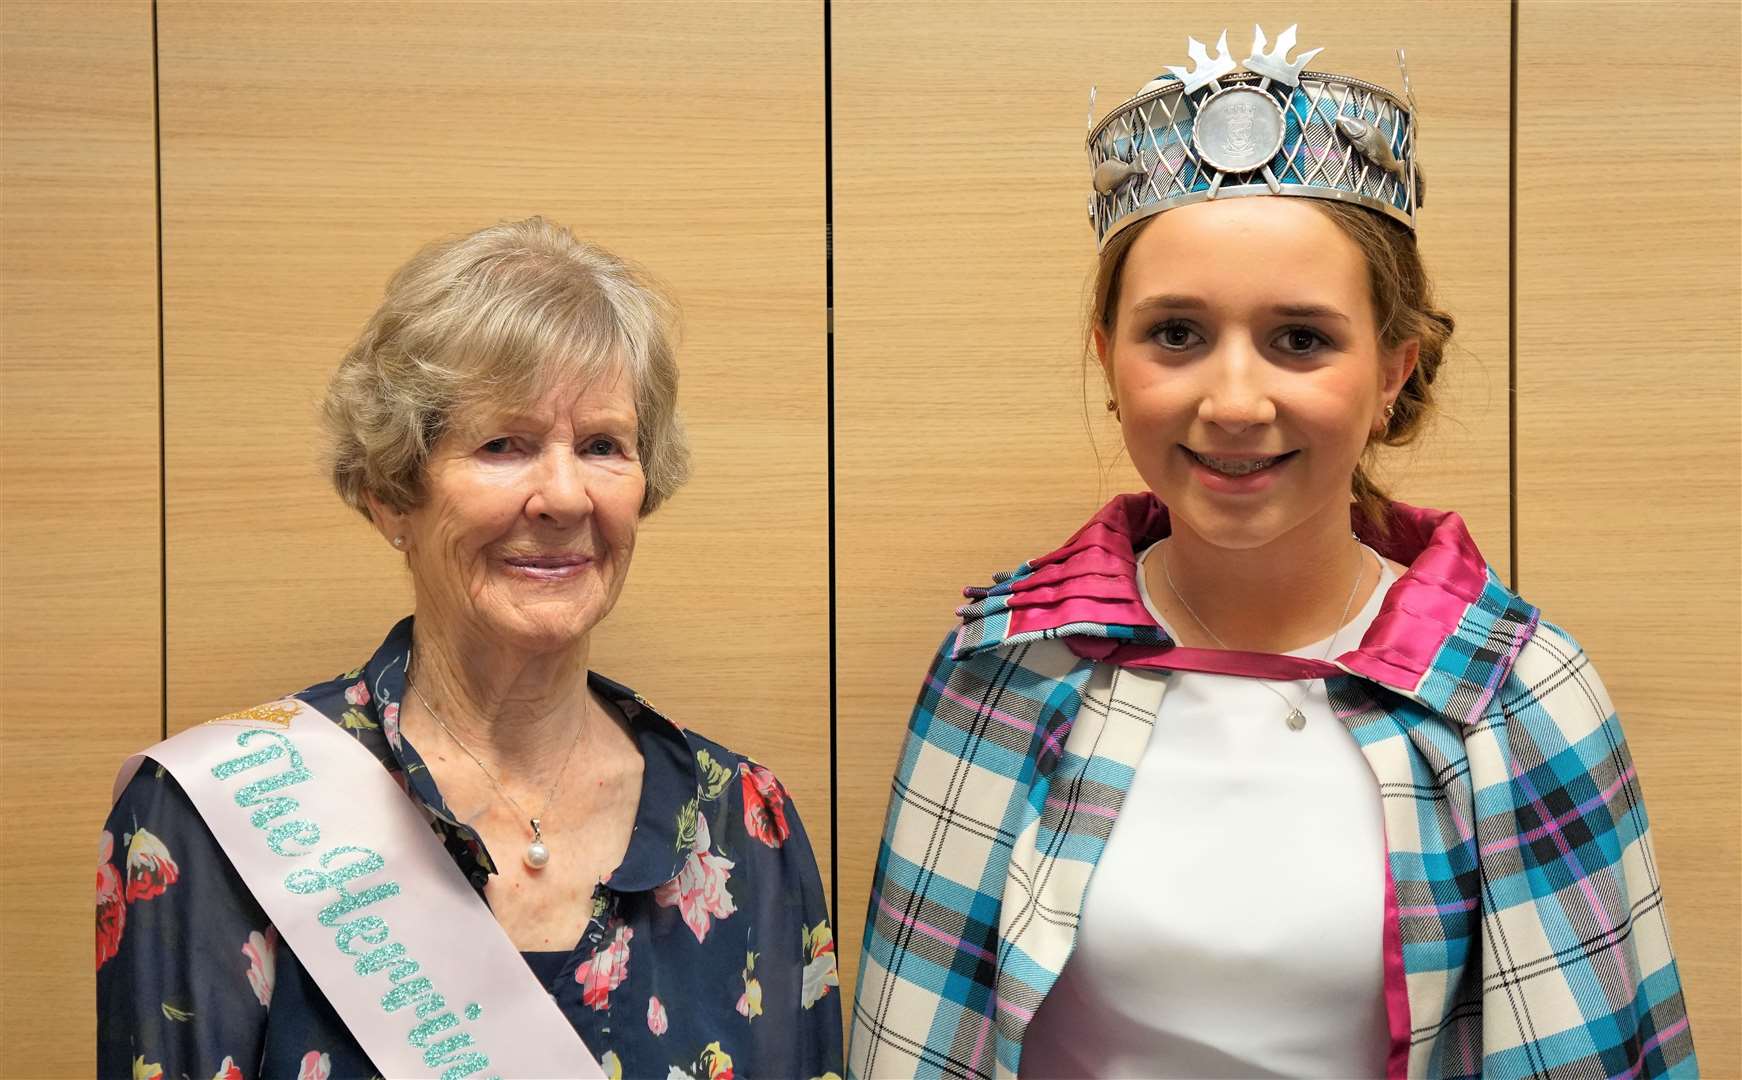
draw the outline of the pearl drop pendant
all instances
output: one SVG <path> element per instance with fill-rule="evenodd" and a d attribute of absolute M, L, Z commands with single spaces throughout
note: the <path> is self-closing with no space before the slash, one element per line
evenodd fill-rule
<path fill-rule="evenodd" d="M 537 870 L 544 868 L 550 860 L 550 852 L 547 846 L 542 842 L 539 819 L 529 819 L 534 834 L 532 840 L 527 846 L 523 855 L 524 862 L 530 869 Z"/>

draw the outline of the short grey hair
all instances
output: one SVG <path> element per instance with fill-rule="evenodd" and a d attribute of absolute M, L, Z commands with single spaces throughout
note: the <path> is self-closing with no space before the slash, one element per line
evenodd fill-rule
<path fill-rule="evenodd" d="M 459 410 L 484 405 L 522 407 L 557 385 L 590 382 L 620 370 L 630 378 L 637 412 L 637 449 L 646 485 L 640 513 L 650 514 L 689 478 L 689 451 L 677 408 L 676 309 L 663 290 L 639 268 L 554 223 L 533 216 L 427 245 L 391 277 L 384 298 L 330 380 L 323 408 L 334 486 L 346 502 L 368 518 L 370 495 L 403 512 L 421 502 L 428 456 Z"/>

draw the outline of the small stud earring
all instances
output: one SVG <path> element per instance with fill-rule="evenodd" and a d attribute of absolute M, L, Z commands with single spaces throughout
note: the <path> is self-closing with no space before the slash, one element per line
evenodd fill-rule
<path fill-rule="evenodd" d="M 1119 408 L 1116 400 L 1109 398 L 1106 402 L 1106 409 L 1118 419 L 1119 414 Z"/>
<path fill-rule="evenodd" d="M 1396 410 L 1393 404 L 1388 403 L 1385 407 L 1383 413 L 1384 419 L 1388 422 L 1394 417 Z"/>
<path fill-rule="evenodd" d="M 391 542 L 395 548 L 403 548 L 405 544 L 405 537 L 402 535 L 394 537 Z"/>

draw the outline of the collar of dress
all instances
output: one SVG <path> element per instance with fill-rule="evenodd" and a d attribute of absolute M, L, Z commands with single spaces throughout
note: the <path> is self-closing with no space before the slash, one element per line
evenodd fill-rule
<path fill-rule="evenodd" d="M 679 825 L 686 803 L 722 783 L 721 766 L 689 739 L 689 734 L 630 688 L 590 670 L 589 686 L 618 707 L 630 723 L 644 760 L 641 793 L 630 844 L 621 863 L 604 882 L 617 893 L 648 891 L 676 878 L 687 867 L 691 846 L 679 840 Z M 414 617 L 408 616 L 395 625 L 365 666 L 350 674 L 300 696 L 329 715 L 374 753 L 388 770 L 402 777 L 406 791 L 442 823 L 440 831 L 453 834 L 465 856 L 491 874 L 497 867 L 476 832 L 461 822 L 445 801 L 419 752 L 398 731 L 398 714 L 406 688 L 406 669 L 412 649 Z"/>
<path fill-rule="evenodd" d="M 995 648 L 1058 638 L 1079 656 L 1122 666 L 1210 672 L 1276 679 L 1359 677 L 1411 698 L 1456 724 L 1472 725 L 1483 713 L 1538 623 L 1538 612 L 1505 587 L 1483 557 L 1458 514 L 1391 503 L 1386 530 L 1377 530 L 1354 517 L 1356 535 L 1380 554 L 1408 568 L 1383 599 L 1379 613 L 1357 647 L 1329 661 L 1275 655 L 1183 648 L 1170 639 L 1142 604 L 1135 576 L 1137 554 L 1171 532 L 1167 510 L 1151 492 L 1116 496 L 1059 549 L 994 578 L 991 587 L 967 587 L 952 655 L 960 661 Z"/>

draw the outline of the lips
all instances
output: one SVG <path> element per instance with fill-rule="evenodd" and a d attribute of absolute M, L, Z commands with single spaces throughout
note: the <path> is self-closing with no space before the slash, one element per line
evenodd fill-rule
<path fill-rule="evenodd" d="M 555 569 L 582 564 L 590 560 L 587 556 L 571 554 L 510 556 L 502 560 L 509 565 L 523 568 L 544 569 Z"/>
<path fill-rule="evenodd" d="M 1271 456 L 1237 455 L 1211 455 L 1184 448 L 1189 456 L 1207 469 L 1226 477 L 1244 477 L 1267 470 L 1293 457 L 1299 451 L 1290 451 L 1283 454 Z"/>
<path fill-rule="evenodd" d="M 530 582 L 561 583 L 576 578 L 584 573 L 593 560 L 590 556 L 574 554 L 537 554 L 506 556 L 501 560 L 508 574 Z"/>

